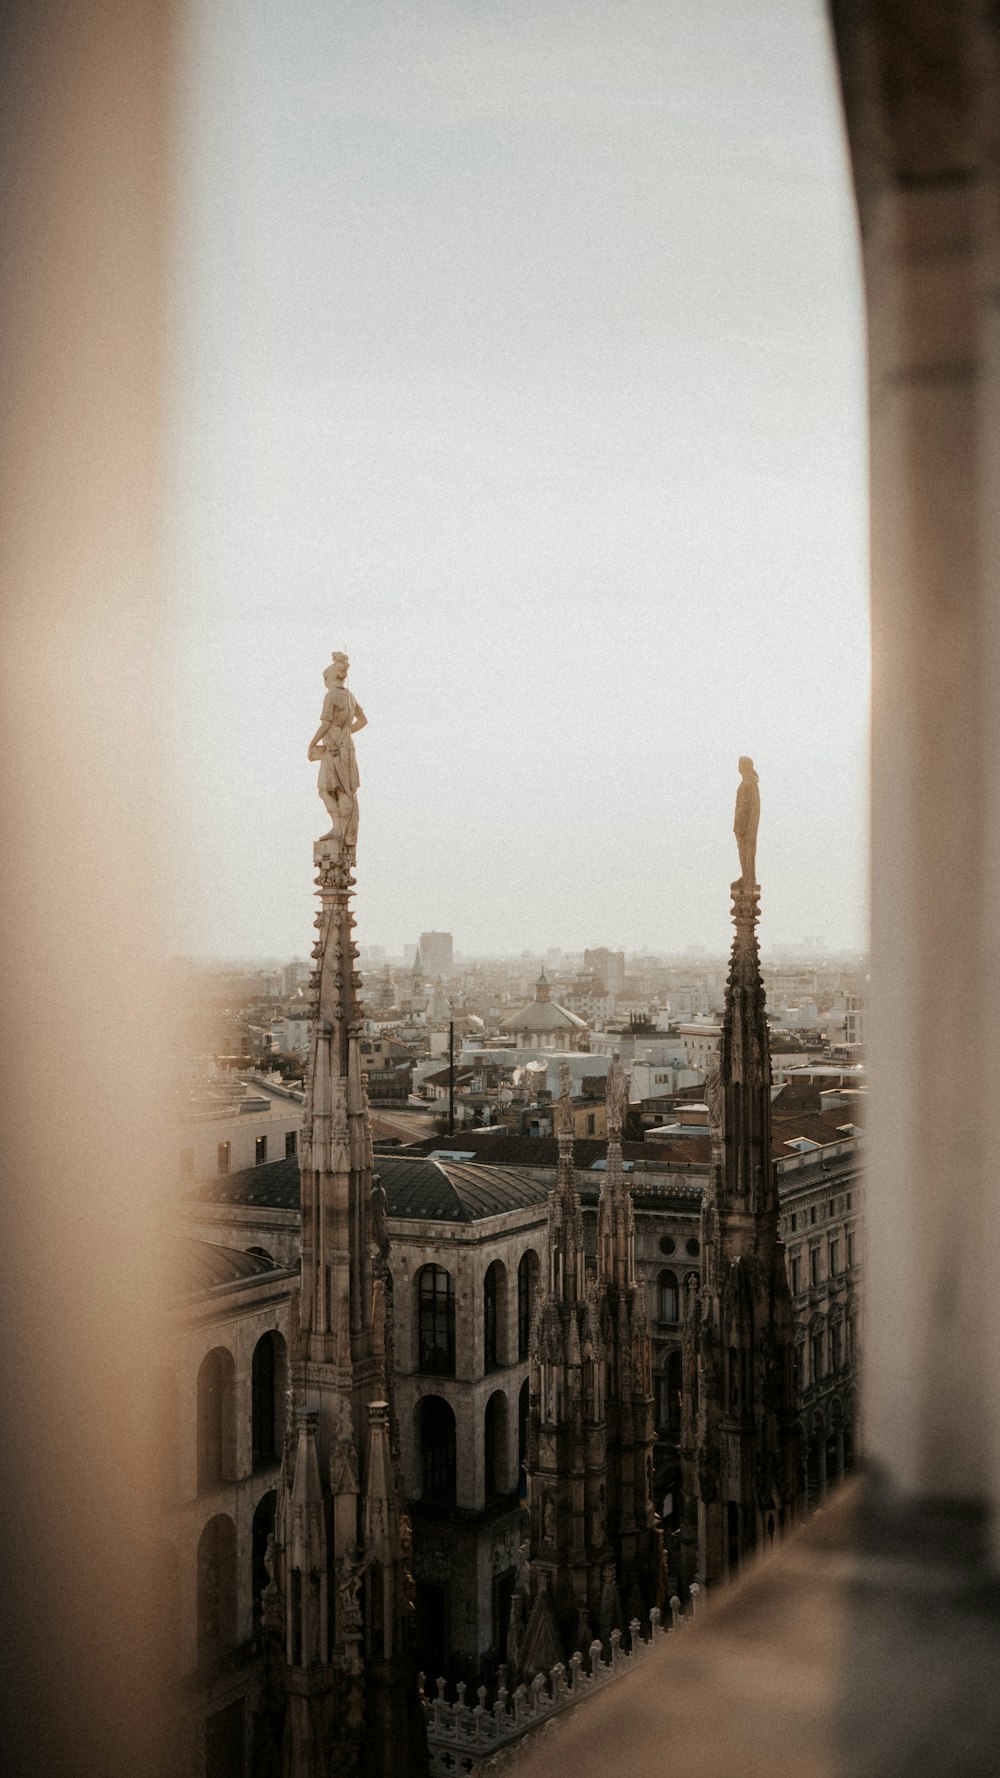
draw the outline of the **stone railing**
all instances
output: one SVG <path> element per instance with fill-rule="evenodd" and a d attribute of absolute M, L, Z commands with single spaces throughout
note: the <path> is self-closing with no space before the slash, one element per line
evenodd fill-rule
<path fill-rule="evenodd" d="M 446 1680 L 436 1680 L 437 1698 L 427 1697 L 423 1673 L 418 1680 L 426 1722 L 431 1778 L 479 1778 L 480 1764 L 522 1736 L 601 1689 L 642 1660 L 662 1638 L 697 1616 L 705 1593 L 696 1583 L 692 1584 L 690 1611 L 686 1617 L 676 1596 L 670 1600 L 671 1625 L 663 1625 L 658 1608 L 651 1610 L 649 1639 L 641 1638 L 639 1619 L 632 1619 L 627 1631 L 614 1630 L 611 1635 L 607 1660 L 601 1640 L 594 1640 L 589 1649 L 589 1673 L 582 1653 L 574 1652 L 567 1666 L 557 1664 L 548 1675 L 538 1672 L 530 1685 L 521 1684 L 511 1696 L 502 1679 L 492 1706 L 488 1707 L 486 1686 L 479 1686 L 476 1705 L 466 1704 L 466 1684 L 458 1683 L 456 1702 L 445 1699 Z"/>

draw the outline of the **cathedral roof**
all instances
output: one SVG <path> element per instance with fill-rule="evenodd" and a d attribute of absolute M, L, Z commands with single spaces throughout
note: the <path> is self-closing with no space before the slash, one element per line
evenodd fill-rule
<path fill-rule="evenodd" d="M 244 1251 L 193 1238 L 179 1237 L 174 1240 L 175 1271 L 184 1294 L 203 1291 L 222 1285 L 237 1284 L 283 1270 L 274 1260 L 259 1254 Z"/>
<path fill-rule="evenodd" d="M 521 1208 L 546 1205 L 549 1188 L 516 1169 L 494 1167 L 481 1162 L 434 1159 L 427 1157 L 378 1155 L 375 1166 L 387 1194 L 390 1217 L 469 1222 Z"/>
<path fill-rule="evenodd" d="M 389 1217 L 469 1223 L 513 1210 L 547 1204 L 548 1187 L 516 1168 L 409 1155 L 400 1156 L 380 1154 L 375 1157 L 375 1169 L 386 1191 Z M 195 1194 L 200 1200 L 295 1210 L 300 1206 L 300 1175 L 297 1157 L 260 1165 L 205 1182 Z"/>

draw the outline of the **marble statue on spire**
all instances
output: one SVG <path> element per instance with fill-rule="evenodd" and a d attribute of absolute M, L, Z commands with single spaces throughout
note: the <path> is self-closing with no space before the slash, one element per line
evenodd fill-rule
<path fill-rule="evenodd" d="M 619 1051 L 615 1051 L 606 1078 L 605 1090 L 606 1094 L 607 1126 L 609 1136 L 620 1136 L 627 1122 L 629 1105 L 629 1076 L 622 1064 Z"/>
<path fill-rule="evenodd" d="M 327 690 L 321 723 L 309 746 L 309 757 L 320 764 L 319 790 L 334 825 L 312 848 L 319 902 L 310 986 L 310 1038 L 300 1142 L 301 1275 L 297 1293 L 297 1331 L 290 1362 L 291 1412 L 278 1488 L 267 1620 L 275 1634 L 269 1657 L 274 1687 L 285 1692 L 283 1771 L 287 1778 L 419 1778 L 426 1770 L 426 1751 L 417 1702 L 411 1638 L 409 1548 L 403 1529 L 392 1359 L 392 1299 L 386 1195 L 375 1177 L 371 1125 L 361 1051 L 363 1019 L 352 907 L 359 781 L 352 736 L 367 720 L 346 686 L 347 656 L 336 653 L 325 675 Z"/>
<path fill-rule="evenodd" d="M 760 812 L 759 779 L 751 758 L 742 755 L 738 761 L 741 778 L 737 793 L 733 831 L 737 840 L 742 875 L 732 885 L 733 889 L 741 888 L 747 892 L 753 892 L 756 887 L 756 843 Z"/>
<path fill-rule="evenodd" d="M 308 759 L 319 763 L 318 790 L 332 821 L 330 832 L 322 837 L 323 842 L 333 841 L 337 849 L 353 856 L 356 849 L 358 821 L 358 791 L 360 780 L 352 735 L 367 725 L 367 718 L 345 683 L 350 662 L 345 652 L 334 652 L 324 675 L 326 690 L 320 724 L 309 745 Z"/>

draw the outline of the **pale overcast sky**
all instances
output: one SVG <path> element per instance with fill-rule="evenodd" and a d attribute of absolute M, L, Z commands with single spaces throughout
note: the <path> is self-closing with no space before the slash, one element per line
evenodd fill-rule
<path fill-rule="evenodd" d="M 216 956 L 306 954 L 312 937 L 311 841 L 328 825 L 305 751 L 323 703 L 322 671 L 335 647 L 351 654 L 351 686 L 370 719 L 357 744 L 362 781 L 357 936 L 398 950 L 426 927 L 449 928 L 463 952 L 595 944 L 658 949 L 726 943 L 737 755 L 750 751 L 761 775 L 762 940 L 864 944 L 868 653 L 862 327 L 855 229 L 822 4 L 797 0 L 192 0 L 183 82 L 171 519 L 178 615 L 172 696 L 181 761 L 177 949 Z"/>

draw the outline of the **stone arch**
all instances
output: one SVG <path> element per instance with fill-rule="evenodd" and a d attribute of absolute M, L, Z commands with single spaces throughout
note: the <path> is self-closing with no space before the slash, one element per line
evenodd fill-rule
<path fill-rule="evenodd" d="M 508 1301 L 507 1269 L 502 1260 L 496 1258 L 488 1267 L 483 1280 L 483 1374 L 488 1374 L 507 1362 L 507 1335 Z"/>
<path fill-rule="evenodd" d="M 222 1483 L 236 1478 L 236 1417 L 235 1394 L 236 1370 L 234 1357 L 227 1347 L 212 1348 L 202 1361 L 197 1378 L 197 1489 L 199 1494 L 209 1492 Z"/>
<path fill-rule="evenodd" d="M 453 1377 L 455 1373 L 455 1327 L 456 1315 L 454 1278 L 448 1270 L 434 1263 L 429 1263 L 420 1268 L 414 1277 L 415 1311 L 417 1330 L 417 1368 L 425 1374 Z"/>
<path fill-rule="evenodd" d="M 269 1467 L 280 1458 L 284 1430 L 285 1398 L 287 1383 L 287 1348 L 283 1336 L 275 1330 L 269 1330 L 257 1341 L 252 1358 L 251 1380 L 252 1459 L 254 1471 Z"/>
<path fill-rule="evenodd" d="M 485 1501 L 502 1497 L 509 1492 L 508 1403 L 506 1393 L 502 1390 L 496 1390 L 490 1396 L 486 1404 L 484 1420 L 484 1454 Z"/>
<path fill-rule="evenodd" d="M 204 1663 L 219 1658 L 225 1650 L 235 1646 L 237 1638 L 237 1571 L 236 1528 L 229 1514 L 216 1514 L 203 1528 L 199 1541 L 197 1555 L 197 1641 L 199 1662 Z"/>
<path fill-rule="evenodd" d="M 517 1275 L 518 1357 L 520 1361 L 529 1356 L 531 1325 L 536 1291 L 540 1274 L 540 1259 L 536 1249 L 528 1248 L 522 1255 L 519 1261 Z"/>
<path fill-rule="evenodd" d="M 431 1394 L 419 1399 L 415 1406 L 415 1442 L 419 1452 L 421 1495 L 423 1499 L 443 1504 L 455 1504 L 457 1492 L 457 1440 L 455 1414 L 445 1397 Z"/>

